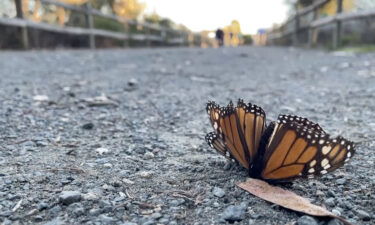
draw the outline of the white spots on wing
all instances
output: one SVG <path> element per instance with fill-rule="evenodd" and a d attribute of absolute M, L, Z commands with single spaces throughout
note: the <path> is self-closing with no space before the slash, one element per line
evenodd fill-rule
<path fill-rule="evenodd" d="M 310 162 L 310 167 L 311 167 L 315 166 L 317 161 L 315 160 L 314 160 Z"/>
<path fill-rule="evenodd" d="M 314 138 L 311 142 L 312 144 L 316 143 L 316 140 Z"/>
<path fill-rule="evenodd" d="M 328 164 L 322 168 L 326 169 L 325 170 L 329 169 L 331 166 L 332 165 Z"/>
<path fill-rule="evenodd" d="M 323 167 L 327 165 L 329 162 L 330 161 L 326 158 L 324 158 L 321 162 L 321 166 Z"/>
<path fill-rule="evenodd" d="M 219 119 L 219 115 L 216 111 L 215 113 L 215 119 L 218 120 Z"/>
<path fill-rule="evenodd" d="M 349 151 L 351 149 L 351 145 L 348 145 L 347 148 Z"/>
<path fill-rule="evenodd" d="M 324 144 L 325 140 L 324 142 L 324 139 L 321 139 L 319 140 L 319 144 L 322 144 L 320 145 Z"/>
<path fill-rule="evenodd" d="M 348 152 L 347 155 L 348 158 L 352 157 L 351 156 L 351 152 Z"/>
<path fill-rule="evenodd" d="M 324 175 L 325 174 L 327 173 L 327 170 L 323 170 L 319 172 Z"/>
<path fill-rule="evenodd" d="M 322 153 L 325 155 L 329 153 L 332 148 L 331 146 L 324 146 L 322 149 Z"/>
<path fill-rule="evenodd" d="M 207 110 L 207 114 L 210 114 L 210 110 Z"/>
<path fill-rule="evenodd" d="M 343 139 L 340 144 L 343 145 L 345 144 L 345 141 Z"/>
<path fill-rule="evenodd" d="M 214 122 L 213 126 L 215 130 L 219 127 L 218 126 L 217 122 Z"/>
<path fill-rule="evenodd" d="M 310 168 L 308 171 L 309 174 L 310 172 L 310 174 L 315 172 L 315 169 L 314 168 Z"/>

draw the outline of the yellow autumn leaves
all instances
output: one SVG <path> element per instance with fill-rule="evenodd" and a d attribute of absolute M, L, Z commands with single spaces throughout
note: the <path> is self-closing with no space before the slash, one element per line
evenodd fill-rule
<path fill-rule="evenodd" d="M 22 5 L 24 17 L 37 22 L 44 21 L 44 22 L 55 23 L 62 25 L 67 21 L 70 14 L 69 11 L 61 7 L 57 7 L 53 6 L 46 10 L 43 6 L 40 0 L 22 0 Z M 129 19 L 134 19 L 141 15 L 145 8 L 145 4 L 141 3 L 137 0 L 111 0 L 107 1 L 97 0 L 56 0 L 63 3 L 75 5 L 79 6 L 84 4 L 90 2 L 94 5 L 103 5 L 107 4 L 116 15 Z"/>

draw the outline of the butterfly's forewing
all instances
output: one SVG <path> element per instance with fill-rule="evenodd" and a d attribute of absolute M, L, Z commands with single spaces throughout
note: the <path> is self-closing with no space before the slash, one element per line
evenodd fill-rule
<path fill-rule="evenodd" d="M 341 137 L 332 139 L 326 134 L 308 126 L 304 126 L 296 122 L 281 123 L 276 124 L 274 131 L 269 140 L 264 157 L 263 166 L 261 174 L 261 178 L 267 180 L 273 180 L 277 181 L 288 180 L 299 177 L 311 177 L 315 175 L 321 175 L 334 170 L 339 167 L 354 154 L 353 142 L 348 141 Z"/>
<path fill-rule="evenodd" d="M 213 102 L 209 102 L 207 105 L 207 109 L 212 125 L 216 132 L 217 136 L 215 140 L 221 137 L 222 141 L 232 157 L 237 160 L 240 164 L 246 168 L 248 168 L 256 154 L 264 127 L 265 123 L 265 115 L 263 110 L 259 107 L 251 104 L 245 105 L 242 100 L 239 99 L 238 106 L 234 108 L 232 102 L 226 107 L 221 108 Z M 219 149 L 218 149 L 213 145 L 216 150 L 223 152 Z"/>
<path fill-rule="evenodd" d="M 294 115 L 279 115 L 278 118 L 278 123 L 284 123 L 282 124 L 289 123 L 296 123 L 299 125 L 306 127 L 307 129 L 311 129 L 318 132 L 323 133 L 325 133 L 323 129 L 320 126 L 320 125 L 309 120 L 307 118 L 301 117 Z"/>
<path fill-rule="evenodd" d="M 251 164 L 257 153 L 262 135 L 265 129 L 266 119 L 265 113 L 261 107 L 251 104 L 252 103 L 245 104 L 242 99 L 239 99 L 236 109 L 236 112 L 238 116 L 240 124 L 240 127 L 244 136 L 251 161 Z"/>

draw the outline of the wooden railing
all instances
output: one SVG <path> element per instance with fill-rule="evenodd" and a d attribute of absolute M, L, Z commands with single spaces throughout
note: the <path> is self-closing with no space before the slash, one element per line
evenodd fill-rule
<path fill-rule="evenodd" d="M 30 43 L 29 30 L 33 29 L 62 34 L 88 36 L 88 46 L 93 49 L 97 47 L 96 40 L 97 37 L 101 37 L 119 40 L 124 42 L 124 46 L 129 46 L 129 41 L 137 41 L 142 42 L 147 46 L 151 46 L 153 42 L 162 45 L 197 45 L 196 41 L 189 40 L 188 36 L 197 36 L 187 31 L 173 29 L 150 23 L 144 22 L 141 23 L 135 20 L 126 19 L 112 14 L 104 14 L 97 10 L 92 8 L 90 3 L 85 3 L 82 7 L 68 4 L 54 0 L 38 0 L 44 5 L 51 5 L 83 14 L 86 20 L 85 27 L 62 26 L 41 22 L 36 22 L 28 19 L 24 16 L 22 6 L 22 0 L 14 0 L 17 14 L 16 18 L 0 18 L 0 25 L 7 26 L 17 27 L 21 28 L 21 40 L 23 48 L 26 49 L 30 48 Z M 123 25 L 123 32 L 114 31 L 103 29 L 99 29 L 95 28 L 94 16 L 111 20 Z M 142 27 L 143 33 L 134 33 L 128 28 L 131 26 Z"/>
<path fill-rule="evenodd" d="M 306 46 L 311 47 L 317 44 L 317 29 L 327 25 L 333 25 L 331 46 L 335 49 L 341 46 L 342 40 L 342 23 L 345 21 L 359 19 L 366 19 L 375 16 L 375 8 L 357 12 L 343 12 L 343 0 L 317 0 L 312 5 L 301 10 L 296 11 L 295 15 L 289 19 L 277 29 L 274 29 L 268 32 L 267 40 L 267 44 L 277 44 L 281 42 L 285 44 L 297 46 L 305 45 Z M 324 5 L 329 3 L 331 1 L 336 1 L 337 8 L 336 9 L 336 14 L 332 16 L 328 16 L 320 18 L 318 12 Z M 300 37 L 301 32 L 307 32 L 307 41 L 303 42 Z M 308 22 L 301 23 L 304 18 Z M 310 19 L 306 19 L 309 13 Z"/>

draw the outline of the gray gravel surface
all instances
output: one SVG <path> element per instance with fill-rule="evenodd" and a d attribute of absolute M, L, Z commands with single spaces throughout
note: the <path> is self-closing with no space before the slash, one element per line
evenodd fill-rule
<path fill-rule="evenodd" d="M 375 120 L 375 54 L 358 55 L 287 48 L 266 48 L 244 47 L 240 48 L 205 49 L 188 48 L 164 49 L 108 50 L 0 52 L 0 224 L 46 224 L 50 225 L 69 224 L 229 224 L 342 224 L 336 220 L 309 217 L 266 202 L 236 187 L 235 183 L 246 179 L 246 171 L 234 164 L 228 163 L 204 142 L 204 135 L 211 130 L 205 110 L 206 100 L 214 100 L 222 104 L 240 97 L 264 107 L 268 119 L 275 119 L 279 113 L 290 113 L 309 118 L 317 122 L 329 133 L 346 137 L 358 143 L 357 153 L 347 165 L 330 174 L 312 180 L 299 180 L 282 186 L 307 198 L 356 224 L 375 224 L 375 163 Z"/>

